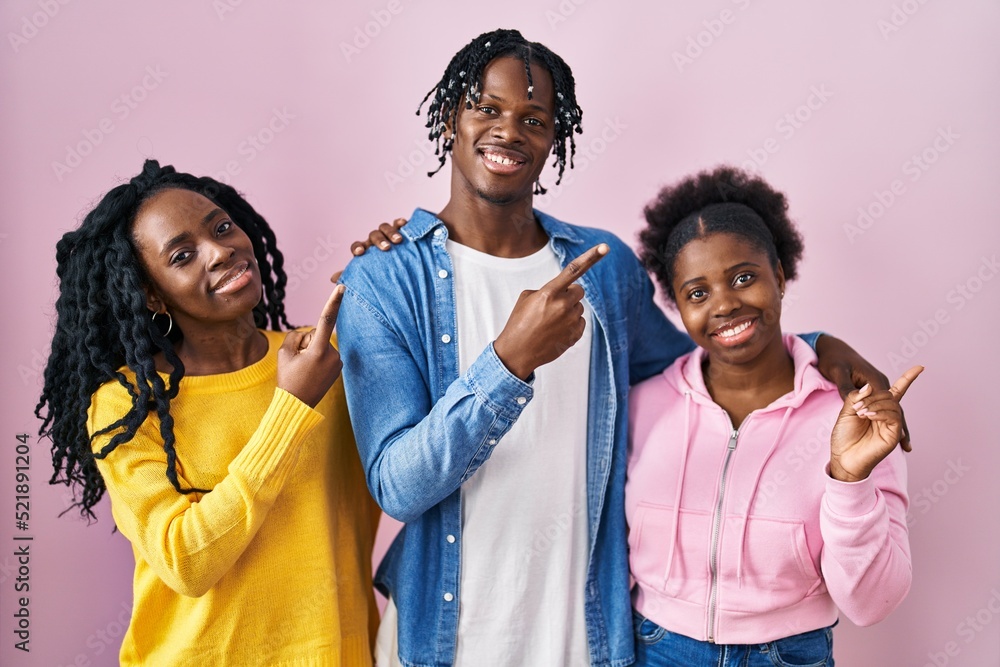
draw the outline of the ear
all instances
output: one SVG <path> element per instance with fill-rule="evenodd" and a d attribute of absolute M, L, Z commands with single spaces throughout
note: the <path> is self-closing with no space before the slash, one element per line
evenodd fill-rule
<path fill-rule="evenodd" d="M 146 305 L 147 309 L 154 313 L 162 313 L 166 312 L 166 307 L 163 301 L 157 293 L 151 287 L 143 287 L 146 297 Z"/>
<path fill-rule="evenodd" d="M 777 263 L 776 271 L 776 275 L 778 284 L 779 292 L 783 298 L 784 295 L 786 280 L 780 259 Z"/>

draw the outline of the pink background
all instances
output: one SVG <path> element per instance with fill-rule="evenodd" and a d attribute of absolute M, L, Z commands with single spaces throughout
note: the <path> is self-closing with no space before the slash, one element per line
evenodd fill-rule
<path fill-rule="evenodd" d="M 900 610 L 875 628 L 860 629 L 843 620 L 835 633 L 838 665 L 1000 665 L 1000 494 L 996 429 L 987 412 L 998 398 L 993 377 L 998 317 L 996 180 L 1000 172 L 999 5 L 985 0 L 848 0 L 836 3 L 747 0 L 675 3 L 612 3 L 607 0 L 514 0 L 492 5 L 405 0 L 340 3 L 219 0 L 154 5 L 121 1 L 9 0 L 0 7 L 2 92 L 0 242 L 4 318 L 2 436 L 0 455 L 0 663 L 7 665 L 114 665 L 131 595 L 132 552 L 103 507 L 98 524 L 88 527 L 63 510 L 65 487 L 50 487 L 47 448 L 33 448 L 31 498 L 31 654 L 14 650 L 14 435 L 38 431 L 33 412 L 54 319 L 54 245 L 110 188 L 139 171 L 143 157 L 232 181 L 274 225 L 292 277 L 289 304 L 293 322 L 312 323 L 330 290 L 327 277 L 349 260 L 348 244 L 379 222 L 423 206 L 435 211 L 447 201 L 448 174 L 428 180 L 423 121 L 412 114 L 453 53 L 482 30 L 511 26 L 550 46 L 573 66 L 585 115 L 578 168 L 538 206 L 568 221 L 609 228 L 633 243 L 644 204 L 664 182 L 724 161 L 752 166 L 788 195 L 808 248 L 801 276 L 786 295 L 786 330 L 822 329 L 840 335 L 894 377 L 913 360 L 928 367 L 905 401 L 915 452 L 909 456 L 914 586 Z M 387 519 L 379 545 L 383 550 L 395 526 Z"/>

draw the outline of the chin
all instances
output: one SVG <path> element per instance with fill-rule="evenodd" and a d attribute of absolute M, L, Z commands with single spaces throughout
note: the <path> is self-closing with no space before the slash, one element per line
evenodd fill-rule
<path fill-rule="evenodd" d="M 476 191 L 478 197 L 494 205 L 507 205 L 517 200 L 517 196 L 509 192 L 493 192 L 480 189 Z"/>

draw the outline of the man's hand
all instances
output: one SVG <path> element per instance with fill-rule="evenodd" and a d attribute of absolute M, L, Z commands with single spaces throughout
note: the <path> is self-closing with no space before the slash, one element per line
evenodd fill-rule
<path fill-rule="evenodd" d="M 511 373 L 526 381 L 535 369 L 558 358 L 582 337 L 586 326 L 583 303 L 584 289 L 575 282 L 610 251 L 606 244 L 600 244 L 587 251 L 572 261 L 552 280 L 538 290 L 527 290 L 522 292 L 506 324 L 494 343 L 495 352 Z"/>

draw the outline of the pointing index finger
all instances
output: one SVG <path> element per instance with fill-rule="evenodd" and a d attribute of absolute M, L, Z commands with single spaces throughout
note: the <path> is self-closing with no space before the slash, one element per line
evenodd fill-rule
<path fill-rule="evenodd" d="M 318 344 L 328 344 L 333 333 L 334 328 L 342 299 L 346 288 L 343 284 L 338 284 L 334 289 L 331 295 L 325 305 L 319 319 L 313 336 L 312 343 L 321 342 Z"/>
<path fill-rule="evenodd" d="M 567 288 L 584 274 L 609 252 L 607 244 L 601 243 L 572 260 L 559 274 L 545 285 L 542 289 L 547 289 L 553 291 L 560 291 Z"/>
<path fill-rule="evenodd" d="M 914 366 L 906 371 L 889 389 L 898 401 L 903 396 L 911 384 L 920 374 L 925 368 L 921 366 Z"/>

